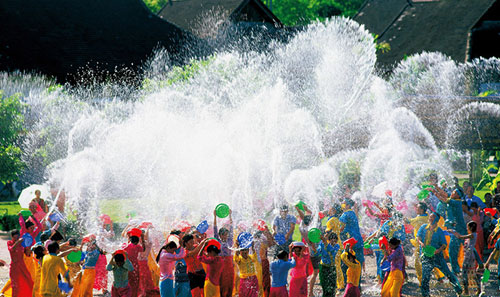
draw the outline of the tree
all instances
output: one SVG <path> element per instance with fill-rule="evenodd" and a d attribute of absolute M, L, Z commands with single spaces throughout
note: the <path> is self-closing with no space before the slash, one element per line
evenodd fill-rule
<path fill-rule="evenodd" d="M 9 97 L 4 97 L 3 93 L 0 89 L 0 182 L 7 183 L 16 180 L 24 168 L 24 164 L 21 159 L 22 152 L 18 146 L 19 136 L 24 132 L 23 125 L 24 121 L 23 110 L 25 106 L 20 99 L 20 94 L 16 94 Z"/>
<path fill-rule="evenodd" d="M 145 4 L 152 12 L 157 13 L 164 7 L 168 0 L 143 0 L 143 1 Z"/>

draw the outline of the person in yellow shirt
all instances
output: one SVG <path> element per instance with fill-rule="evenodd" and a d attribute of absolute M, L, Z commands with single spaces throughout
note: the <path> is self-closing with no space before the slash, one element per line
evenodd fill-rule
<path fill-rule="evenodd" d="M 356 259 L 355 252 L 351 250 L 350 244 L 347 244 L 345 249 L 341 256 L 341 258 L 345 265 L 348 267 L 346 276 L 347 280 L 347 285 L 343 297 L 359 297 L 361 296 L 359 287 L 359 283 L 361 274 L 361 266 L 360 262 Z"/>
<path fill-rule="evenodd" d="M 239 271 L 240 282 L 239 283 L 239 297 L 257 297 L 259 292 L 259 287 L 258 280 L 256 274 L 257 256 L 252 242 L 252 254 L 249 254 L 249 248 L 239 250 L 235 252 L 234 258 L 234 262 L 238 265 Z"/>
<path fill-rule="evenodd" d="M 326 232 L 334 232 L 340 240 L 340 224 L 339 217 L 342 213 L 341 205 L 337 203 L 332 206 L 329 214 L 332 215 L 327 222 Z M 340 244 L 340 249 L 336 256 L 335 261 L 335 265 L 337 273 L 337 290 L 343 290 L 345 287 L 344 280 L 344 276 L 341 272 L 341 254 L 344 247 Z"/>
<path fill-rule="evenodd" d="M 69 272 L 67 267 L 61 257 L 57 256 L 59 249 L 59 245 L 57 242 L 53 242 L 48 245 L 48 250 L 49 254 L 45 255 L 42 260 L 41 274 L 40 283 L 40 289 L 42 297 L 56 297 L 63 296 L 59 288 L 58 283 L 58 275 L 62 274 L 66 279 L 69 283 Z"/>
<path fill-rule="evenodd" d="M 44 246 L 40 244 L 41 245 L 36 245 L 32 247 L 32 250 L 35 257 L 36 262 L 35 269 L 35 276 L 33 288 L 32 297 L 40 297 L 42 296 L 40 291 L 41 287 L 40 285 L 41 275 L 41 270 L 43 257 L 45 256 L 45 250 Z"/>

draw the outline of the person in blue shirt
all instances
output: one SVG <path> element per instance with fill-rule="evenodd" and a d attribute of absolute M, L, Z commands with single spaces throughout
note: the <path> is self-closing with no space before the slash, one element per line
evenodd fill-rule
<path fill-rule="evenodd" d="M 334 297 L 336 294 L 337 273 L 336 270 L 335 261 L 336 255 L 340 247 L 339 247 L 337 234 L 331 232 L 327 234 L 327 239 L 325 236 L 321 235 L 321 241 L 318 246 L 315 254 L 321 257 L 319 272 L 320 283 L 323 290 L 323 296 L 327 296 Z"/>
<path fill-rule="evenodd" d="M 471 185 L 468 186 L 468 187 L 464 189 L 465 191 L 465 195 L 464 199 L 467 203 L 470 208 L 472 202 L 476 202 L 478 206 L 482 209 L 486 208 L 487 207 L 485 203 L 478 197 L 474 195 L 474 191 L 475 191 L 474 187 Z"/>
<path fill-rule="evenodd" d="M 449 198 L 447 198 L 447 195 L 436 195 L 440 200 L 448 205 L 447 210 L 447 218 L 445 222 L 445 226 L 449 229 L 453 229 L 461 235 L 467 235 L 467 230 L 466 225 L 463 214 L 462 205 L 462 201 L 459 195 L 458 190 L 454 190 Z M 452 235 L 450 238 L 449 249 L 449 257 L 451 264 L 453 273 L 458 274 L 460 273 L 460 267 L 458 263 L 459 253 L 461 245 L 463 245 L 463 241 L 455 236 Z"/>
<path fill-rule="evenodd" d="M 450 271 L 444 258 L 442 251 L 446 248 L 447 242 L 443 230 L 437 226 L 440 216 L 436 213 L 429 214 L 429 220 L 428 224 L 425 224 L 420 227 L 417 234 L 417 239 L 421 249 L 422 273 L 421 295 L 424 297 L 430 296 L 429 291 L 429 284 L 431 273 L 435 267 L 442 271 L 445 276 L 449 279 L 453 286 L 453 287 L 457 294 L 462 294 L 462 289 L 456 275 Z M 429 255 L 424 252 L 428 246 L 432 246 L 435 250 L 433 255 Z"/>
<path fill-rule="evenodd" d="M 292 237 L 294 230 L 296 222 L 296 218 L 288 213 L 288 206 L 283 204 L 280 208 L 280 215 L 275 217 L 273 221 L 273 232 L 274 230 L 273 237 L 277 234 L 281 234 L 286 238 L 286 242 L 283 246 L 285 249 L 292 241 Z"/>
<path fill-rule="evenodd" d="M 277 255 L 276 254 L 277 259 L 270 264 L 270 269 L 272 280 L 271 282 L 270 297 L 288 297 L 287 284 L 288 273 L 291 268 L 295 267 L 296 264 L 294 258 L 288 260 L 288 252 L 285 250 L 278 250 Z"/>
<path fill-rule="evenodd" d="M 128 272 L 133 270 L 132 263 L 128 260 L 126 256 L 126 252 L 122 251 L 117 251 L 113 256 L 110 262 L 106 267 L 106 271 L 112 271 L 113 273 L 114 279 L 112 287 L 112 296 L 130 296 L 131 292 L 130 286 L 128 282 Z"/>

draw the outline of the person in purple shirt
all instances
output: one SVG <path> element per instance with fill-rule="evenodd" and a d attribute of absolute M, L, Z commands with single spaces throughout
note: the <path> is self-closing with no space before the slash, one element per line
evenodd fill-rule
<path fill-rule="evenodd" d="M 404 280 L 404 273 L 405 259 L 403 251 L 400 245 L 400 240 L 393 236 L 389 241 L 389 247 L 392 252 L 389 254 L 388 250 L 384 249 L 385 258 L 391 263 L 390 272 L 383 284 L 382 289 L 381 296 L 383 297 L 398 296 L 402 288 Z"/>
<path fill-rule="evenodd" d="M 288 260 L 288 252 L 285 250 L 278 251 L 276 256 L 278 259 L 274 261 L 270 265 L 270 270 L 272 278 L 270 293 L 270 297 L 288 297 L 287 285 L 287 281 L 288 273 L 291 268 L 295 267 L 296 263 L 294 258 Z"/>
<path fill-rule="evenodd" d="M 485 203 L 478 197 L 474 195 L 474 191 L 475 191 L 474 187 L 471 185 L 470 185 L 463 190 L 465 190 L 465 194 L 464 199 L 467 203 L 470 208 L 472 202 L 476 202 L 478 206 L 482 209 L 486 208 L 487 207 Z"/>

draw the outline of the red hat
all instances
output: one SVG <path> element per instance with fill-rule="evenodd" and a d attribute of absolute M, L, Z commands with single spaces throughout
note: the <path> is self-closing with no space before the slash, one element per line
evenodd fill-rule
<path fill-rule="evenodd" d="M 380 239 L 379 240 L 379 245 L 380 249 L 384 249 L 383 245 L 384 246 L 385 246 L 386 249 L 388 246 L 388 240 L 386 236 L 385 235 Z"/>
<path fill-rule="evenodd" d="M 221 243 L 215 238 L 210 238 L 207 242 L 205 249 L 212 245 L 217 247 L 220 251 L 221 249 Z"/>
<path fill-rule="evenodd" d="M 130 236 L 133 236 L 140 237 L 142 233 L 142 230 L 138 228 L 134 228 L 129 231 L 126 233 Z"/>
<path fill-rule="evenodd" d="M 114 256 L 118 254 L 122 254 L 126 259 L 126 254 L 124 250 L 120 249 L 118 250 L 117 250 L 113 253 L 113 257 Z"/>
<path fill-rule="evenodd" d="M 266 226 L 267 228 L 265 221 L 261 219 L 260 219 L 255 222 L 254 223 L 254 227 L 256 228 L 260 231 L 262 231 L 266 230 Z"/>
<path fill-rule="evenodd" d="M 153 226 L 154 225 L 150 222 L 145 222 L 147 221 L 143 222 L 137 227 L 141 229 L 146 229 Z"/>
<path fill-rule="evenodd" d="M 485 215 L 486 214 L 490 213 L 492 216 L 495 216 L 497 212 L 498 211 L 494 208 L 485 208 L 484 211 Z"/>
<path fill-rule="evenodd" d="M 82 239 L 82 243 L 87 243 L 95 240 L 96 239 L 96 235 L 94 234 L 89 234 L 85 236 Z"/>

